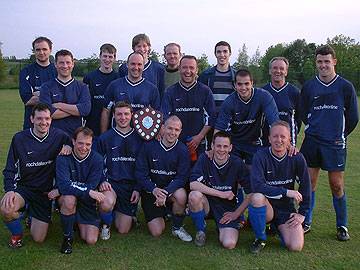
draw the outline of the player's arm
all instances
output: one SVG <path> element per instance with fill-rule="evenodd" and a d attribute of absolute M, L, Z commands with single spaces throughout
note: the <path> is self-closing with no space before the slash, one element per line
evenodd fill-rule
<path fill-rule="evenodd" d="M 4 188 L 5 192 L 14 191 L 16 188 L 16 183 L 19 177 L 20 177 L 19 172 L 20 161 L 19 160 L 19 156 L 16 149 L 15 144 L 15 137 L 13 137 L 9 150 L 7 158 L 6 165 L 3 171 L 4 179 Z"/>
<path fill-rule="evenodd" d="M 53 106 L 53 104 L 51 96 L 51 92 L 47 83 L 46 83 L 42 85 L 40 89 L 40 102 L 43 103 L 47 104 L 50 108 L 51 115 L 53 119 L 60 119 L 65 118 L 70 116 L 70 114 L 63 111 Z"/>
<path fill-rule="evenodd" d="M 113 82 L 111 82 L 106 89 L 104 95 L 104 99 L 103 108 L 101 114 L 100 128 L 100 132 L 103 133 L 107 131 L 109 126 L 109 122 L 111 110 L 114 104 L 114 100 L 113 91 L 114 91 Z"/>
<path fill-rule="evenodd" d="M 169 91 L 168 91 L 164 94 L 161 105 L 161 109 L 160 109 L 163 114 L 164 120 L 164 121 L 173 113 L 172 108 L 172 104 L 171 97 L 169 93 Z"/>
<path fill-rule="evenodd" d="M 152 108 L 156 110 L 160 110 L 160 104 L 161 100 L 160 95 L 160 89 L 156 87 L 154 87 L 154 89 L 153 93 L 151 97 L 151 103 L 150 103 Z"/>
<path fill-rule="evenodd" d="M 345 105 L 344 103 L 345 111 L 344 110 L 345 118 L 345 136 L 348 136 L 355 128 L 359 120 L 358 106 L 357 102 L 357 98 L 356 94 L 355 89 L 352 84 L 350 85 L 348 90 L 345 94 Z"/>
<path fill-rule="evenodd" d="M 306 126 L 308 122 L 308 117 L 309 107 L 310 105 L 308 99 L 308 91 L 307 84 L 306 82 L 302 89 L 300 95 L 300 105 L 299 107 L 300 117 L 302 121 Z"/>
<path fill-rule="evenodd" d="M 19 93 L 22 100 L 26 107 L 27 106 L 32 106 L 38 103 L 39 101 L 39 91 L 35 91 L 31 85 L 29 79 L 29 75 L 28 70 L 29 69 L 26 68 L 22 69 L 19 75 Z"/>
<path fill-rule="evenodd" d="M 299 133 L 301 128 L 302 119 L 301 118 L 300 98 L 300 90 L 296 88 L 297 92 L 296 92 L 294 97 L 295 111 L 294 117 L 296 126 L 297 128 L 296 132 Z"/>
<path fill-rule="evenodd" d="M 299 186 L 298 190 L 301 194 L 302 196 L 302 200 L 299 204 L 299 214 L 305 216 L 309 209 L 310 209 L 311 191 L 311 183 L 310 178 L 305 159 L 302 154 L 298 154 L 296 157 L 296 173 L 298 177 Z"/>
<path fill-rule="evenodd" d="M 119 67 L 118 72 L 119 78 L 125 77 L 128 73 L 127 66 L 126 62 L 122 63 Z"/>
<path fill-rule="evenodd" d="M 137 179 L 139 186 L 143 189 L 147 191 L 152 193 L 155 188 L 156 188 L 156 184 L 151 181 L 150 174 L 150 166 L 149 168 L 147 153 L 145 145 L 143 145 L 141 149 L 139 154 L 136 159 L 135 178 Z"/>
<path fill-rule="evenodd" d="M 233 121 L 232 112 L 231 95 L 229 97 L 225 99 L 225 100 L 221 106 L 218 117 L 216 120 L 215 124 L 214 133 L 220 131 L 229 131 L 231 125 Z"/>
<path fill-rule="evenodd" d="M 220 224 L 227 224 L 239 218 L 241 214 L 243 214 L 248 207 L 249 204 L 251 199 L 252 193 L 248 194 L 247 193 L 242 203 L 237 207 L 235 211 L 231 212 L 225 212 L 223 216 L 220 220 Z"/>
<path fill-rule="evenodd" d="M 279 120 L 279 115 L 277 106 L 274 99 L 270 93 L 264 91 L 263 93 L 264 95 L 263 110 L 265 115 L 266 121 L 270 126 L 276 121 Z"/>
<path fill-rule="evenodd" d="M 164 94 L 165 88 L 165 81 L 164 76 L 165 78 L 165 69 L 162 65 L 161 68 L 160 67 L 157 74 L 158 78 L 158 86 L 159 94 L 159 99 L 161 100 Z M 159 103 L 159 107 L 156 109 L 160 109 L 160 101 Z"/>

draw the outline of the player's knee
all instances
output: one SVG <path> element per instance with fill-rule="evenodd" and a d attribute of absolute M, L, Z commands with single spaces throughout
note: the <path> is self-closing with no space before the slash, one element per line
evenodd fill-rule
<path fill-rule="evenodd" d="M 42 243 L 44 242 L 46 238 L 46 234 L 39 234 L 35 235 L 32 235 L 33 241 L 37 243 Z"/>
<path fill-rule="evenodd" d="M 344 193 L 344 189 L 343 186 L 338 184 L 332 183 L 331 185 L 330 183 L 331 190 L 333 195 L 337 197 L 341 197 Z"/>
<path fill-rule="evenodd" d="M 160 237 L 162 235 L 164 228 L 163 228 L 159 226 L 154 226 L 149 228 L 150 234 L 154 237 Z"/>
<path fill-rule="evenodd" d="M 117 229 L 118 233 L 123 234 L 128 234 L 131 228 L 132 227 L 128 227 L 122 226 L 123 227 L 118 227 Z"/>
<path fill-rule="evenodd" d="M 106 212 L 112 211 L 114 207 L 116 199 L 112 197 L 106 197 L 104 201 L 100 204 L 100 210 Z"/>
<path fill-rule="evenodd" d="M 73 196 L 64 196 L 64 197 L 61 204 L 61 210 L 63 214 L 70 214 L 75 213 L 76 207 L 76 198 Z"/>
<path fill-rule="evenodd" d="M 234 249 L 236 247 L 237 241 L 234 240 L 236 239 L 224 239 L 222 242 L 222 246 L 226 249 Z"/>
<path fill-rule="evenodd" d="M 291 242 L 287 244 L 287 248 L 289 251 L 296 252 L 300 252 L 303 248 L 303 242 Z"/>
<path fill-rule="evenodd" d="M 97 235 L 88 235 L 85 240 L 87 245 L 95 245 L 98 239 Z"/>
<path fill-rule="evenodd" d="M 261 193 L 253 193 L 251 197 L 251 205 L 253 205 L 255 207 L 260 207 L 265 205 L 266 203 L 266 197 Z"/>
<path fill-rule="evenodd" d="M 15 208 L 13 207 L 6 207 L 3 205 L 1 205 L 0 209 L 0 213 L 3 218 L 5 221 L 9 221 L 15 218 Z"/>
<path fill-rule="evenodd" d="M 177 189 L 173 196 L 174 196 L 174 197 L 178 204 L 183 205 L 185 205 L 187 200 L 187 195 L 185 189 L 181 188 L 179 189 Z"/>
<path fill-rule="evenodd" d="M 201 192 L 195 191 L 191 191 L 189 195 L 189 205 L 195 207 L 201 205 L 202 201 L 202 196 L 203 196 Z"/>

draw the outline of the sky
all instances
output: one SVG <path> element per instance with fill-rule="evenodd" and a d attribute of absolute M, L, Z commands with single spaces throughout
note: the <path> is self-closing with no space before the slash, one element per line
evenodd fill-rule
<path fill-rule="evenodd" d="M 258 47 L 263 55 L 267 48 L 278 43 L 289 43 L 299 38 L 318 44 L 325 43 L 327 38 L 331 38 L 339 34 L 349 36 L 360 43 L 360 2 L 356 0 L 302 0 L 298 1 L 286 0 L 152 0 L 146 1 L 104 0 L 0 0 L 0 39 L 3 56 L 28 57 L 31 53 L 31 43 L 37 36 L 47 36 L 54 42 L 53 53 L 62 48 L 71 50 L 77 59 L 85 58 L 97 53 L 102 43 L 113 43 L 118 50 L 117 59 L 125 59 L 131 51 L 131 38 L 137 34 L 145 33 L 150 37 L 152 49 L 162 54 L 164 45 L 170 42 L 176 42 L 181 45 L 183 53 L 199 56 L 204 53 L 208 56 L 210 63 L 215 63 L 214 46 L 220 40 L 228 41 L 232 47 L 231 61 L 235 61 L 238 51 L 246 43 L 250 57 Z"/>

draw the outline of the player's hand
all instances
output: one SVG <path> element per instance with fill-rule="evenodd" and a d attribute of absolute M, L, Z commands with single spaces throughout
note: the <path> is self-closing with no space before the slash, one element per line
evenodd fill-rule
<path fill-rule="evenodd" d="M 292 213 L 291 212 L 290 217 L 286 222 L 286 224 L 290 226 L 291 227 L 295 227 L 300 225 L 301 226 L 305 219 L 305 216 L 302 215 L 297 213 Z"/>
<path fill-rule="evenodd" d="M 213 160 L 214 156 L 214 151 L 212 148 L 211 150 L 205 151 L 205 153 L 210 160 Z"/>
<path fill-rule="evenodd" d="M 7 209 L 10 209 L 14 207 L 15 205 L 15 200 L 16 196 L 14 191 L 8 191 L 8 193 L 7 191 L 1 201 L 1 205 L 5 205 L 3 206 Z"/>
<path fill-rule="evenodd" d="M 233 192 L 231 191 L 221 191 L 220 195 L 220 199 L 221 198 L 229 200 L 232 200 L 235 196 Z"/>
<path fill-rule="evenodd" d="M 300 203 L 302 201 L 302 197 L 301 193 L 295 190 L 287 190 L 286 196 L 290 198 L 296 199 L 294 200 L 298 203 Z"/>
<path fill-rule="evenodd" d="M 166 197 L 165 199 L 159 198 L 155 201 L 155 204 L 157 207 L 166 206 Z"/>
<path fill-rule="evenodd" d="M 63 145 L 63 146 L 59 154 L 60 155 L 70 155 L 72 152 L 72 147 L 68 145 Z"/>
<path fill-rule="evenodd" d="M 52 106 L 57 109 L 61 110 L 63 105 L 63 103 L 62 102 L 58 102 L 56 103 L 52 103 Z"/>
<path fill-rule="evenodd" d="M 203 138 L 201 135 L 198 134 L 193 136 L 192 137 L 191 141 L 187 143 L 188 147 L 193 150 L 196 150 L 201 142 Z"/>
<path fill-rule="evenodd" d="M 138 203 L 138 202 L 140 198 L 140 193 L 138 191 L 134 190 L 132 193 L 130 200 L 130 203 L 134 204 Z"/>
<path fill-rule="evenodd" d="M 59 196 L 60 196 L 59 190 L 58 189 L 55 189 L 51 190 L 48 194 L 48 196 L 49 200 L 53 200 L 57 198 Z"/>
<path fill-rule="evenodd" d="M 288 147 L 288 156 L 291 156 L 289 157 L 296 155 L 299 151 L 295 146 L 291 145 Z"/>
<path fill-rule="evenodd" d="M 100 203 L 105 199 L 105 195 L 100 192 L 92 190 L 90 190 L 89 195 L 89 196 L 95 200 L 99 203 Z"/>
<path fill-rule="evenodd" d="M 220 220 L 220 224 L 227 224 L 234 220 L 236 220 L 238 217 L 236 213 L 234 212 L 225 212 L 223 216 Z"/>
<path fill-rule="evenodd" d="M 156 197 L 157 201 L 158 199 L 162 201 L 165 200 L 166 200 L 168 193 L 165 189 L 157 188 L 156 186 L 152 192 L 152 194 Z"/>
<path fill-rule="evenodd" d="M 110 183 L 106 181 L 105 181 L 101 183 L 99 187 L 99 191 L 102 192 L 107 191 L 111 191 L 112 188 Z"/>
<path fill-rule="evenodd" d="M 40 96 L 40 91 L 34 91 L 32 94 L 33 96 L 38 97 Z"/>

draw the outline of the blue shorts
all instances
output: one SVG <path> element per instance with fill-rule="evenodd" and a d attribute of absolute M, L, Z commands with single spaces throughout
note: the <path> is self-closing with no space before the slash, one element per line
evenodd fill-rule
<path fill-rule="evenodd" d="M 273 199 L 269 199 L 269 201 L 273 209 L 274 215 L 272 221 L 271 219 L 271 223 L 275 224 L 277 228 L 280 225 L 284 224 L 289 219 L 291 214 L 297 212 L 293 204 L 292 203 L 288 205 L 288 208 L 284 207 L 285 206 L 279 207 L 278 204 L 281 203 L 277 200 Z"/>
<path fill-rule="evenodd" d="M 233 144 L 233 148 L 232 153 L 233 154 L 240 158 L 244 161 L 246 165 L 250 165 L 252 164 L 252 160 L 254 155 L 258 150 L 263 148 L 265 146 L 260 145 L 244 144 L 237 144 L 239 145 Z"/>
<path fill-rule="evenodd" d="M 35 218 L 46 223 L 50 223 L 51 221 L 51 217 L 52 201 L 48 199 L 47 192 L 38 191 L 34 191 L 27 188 L 26 187 L 18 186 L 15 191 L 17 193 L 24 199 L 29 215 L 30 216 Z"/>
<path fill-rule="evenodd" d="M 123 183 L 119 183 L 110 181 L 110 183 L 117 196 L 116 202 L 113 210 L 129 216 L 136 216 L 137 210 L 137 203 L 130 203 L 130 200 L 134 189 L 134 185 L 133 184 Z"/>
<path fill-rule="evenodd" d="M 77 198 L 76 215 L 76 219 L 77 223 L 82 224 L 89 225 L 93 225 L 97 227 L 99 227 L 100 223 L 100 218 L 97 209 L 96 201 L 90 198 L 86 200 L 86 201 L 79 198 Z"/>
<path fill-rule="evenodd" d="M 141 191 L 141 205 L 143 209 L 144 213 L 145 219 L 147 223 L 154 219 L 159 217 L 163 218 L 167 213 L 166 207 L 168 206 L 168 203 L 170 204 L 171 203 L 167 200 L 166 204 L 167 206 L 162 206 L 159 207 L 155 205 L 156 199 L 154 195 L 145 191 Z"/>
<path fill-rule="evenodd" d="M 216 225 L 219 229 L 222 228 L 230 228 L 239 229 L 240 227 L 240 217 L 237 219 L 227 224 L 220 224 L 220 221 L 223 216 L 225 212 L 232 212 L 236 210 L 236 205 L 233 201 L 224 202 L 223 199 L 217 198 L 210 196 L 206 196 L 206 199 L 207 197 L 209 203 L 210 209 L 208 216 L 209 218 L 213 218 L 215 221 Z"/>
<path fill-rule="evenodd" d="M 325 145 L 320 142 L 316 139 L 310 136 L 305 136 L 303 143 L 300 150 L 304 156 L 309 168 L 320 168 L 327 171 L 344 171 L 346 162 L 346 149 L 339 146 L 331 145 Z"/>

